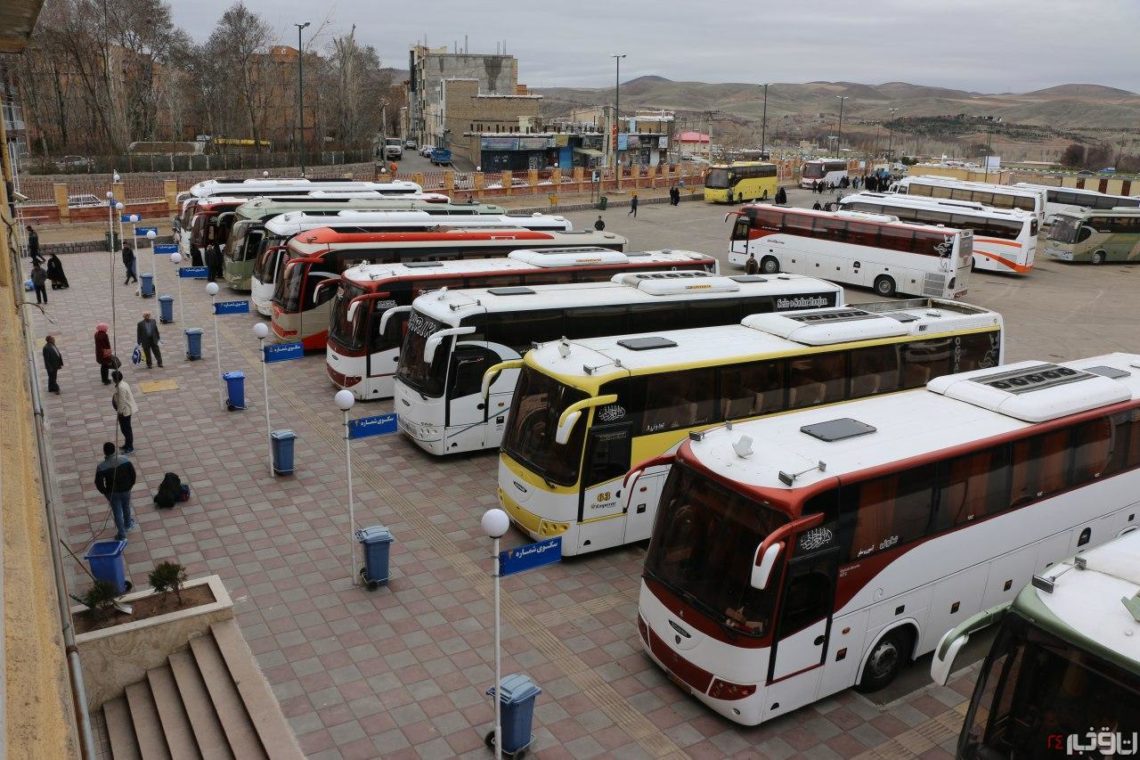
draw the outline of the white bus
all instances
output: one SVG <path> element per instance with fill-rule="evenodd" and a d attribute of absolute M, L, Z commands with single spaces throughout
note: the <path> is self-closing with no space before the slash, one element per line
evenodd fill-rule
<path fill-rule="evenodd" d="M 565 337 L 586 338 L 613 333 L 640 332 L 665 323 L 683 328 L 736 323 L 749 314 L 789 309 L 842 305 L 842 288 L 829 282 L 794 275 L 725 277 L 702 271 L 670 272 L 616 275 L 610 282 L 581 285 L 560 285 L 449 291 L 423 295 L 414 302 L 396 374 L 394 405 L 400 429 L 429 454 L 442 455 L 499 447 L 523 352 L 536 343 Z M 502 369 L 483 387 L 484 373 Z"/>
<path fill-rule="evenodd" d="M 1061 213 L 1057 215 L 1047 237 L 1046 255 L 1062 261 L 1101 264 L 1106 262 L 1133 263 L 1140 261 L 1140 208 L 1122 208 L 1106 211 L 1092 210 L 1074 213 Z"/>
<path fill-rule="evenodd" d="M 1052 755 L 1074 757 L 1131 755 L 1138 752 L 1136 728 L 1140 723 L 1140 534 L 1133 524 L 1118 538 L 1057 563 L 1035 577 L 1011 603 L 999 604 L 961 623 L 941 639 L 930 667 L 935 682 L 946 684 L 958 653 L 972 634 L 1000 620 L 1000 628 L 976 682 L 957 747 L 957 757 L 966 760 Z"/>
<path fill-rule="evenodd" d="M 538 541 L 561 535 L 564 556 L 590 552 L 648 539 L 668 467 L 655 468 L 640 478 L 636 494 L 623 488 L 622 478 L 632 465 L 672 451 L 691 433 L 719 424 L 922 386 L 933 376 L 994 366 L 1003 361 L 1001 315 L 956 301 L 916 299 L 836 308 L 751 315 L 736 325 L 573 340 L 567 348 L 557 342 L 540 345 L 524 356 L 500 452 L 498 497 L 502 506 L 519 528 Z M 580 414 L 567 413 L 567 406 L 583 404 Z"/>
<path fill-rule="evenodd" d="M 840 159 L 816 159 L 807 161 L 802 166 L 800 188 L 812 188 L 814 183 L 821 182 L 825 187 L 832 185 L 839 187 L 841 180 L 848 177 L 847 161 Z"/>
<path fill-rule="evenodd" d="M 903 221 L 973 231 L 972 268 L 988 271 L 1025 275 L 1031 271 L 1035 260 L 1039 225 L 1036 217 L 1031 213 L 1018 210 L 998 209 L 971 202 L 918 197 L 893 193 L 877 193 L 864 192 L 843 197 L 838 203 L 841 209 L 891 215 Z"/>
<path fill-rule="evenodd" d="M 1043 190 L 1046 195 L 1045 224 L 1051 225 L 1058 213 L 1079 213 L 1085 210 L 1108 210 L 1116 208 L 1133 208 L 1140 207 L 1140 197 L 1115 195 L 1106 194 L 1091 190 L 1068 187 L 1039 185 L 1027 183 L 1018 183 L 1013 186 Z"/>
<path fill-rule="evenodd" d="M 889 684 L 909 660 L 933 650 L 945 632 L 978 611 L 1012 599 L 1033 575 L 1079 550 L 1102 544 L 1135 523 L 1140 463 L 1140 354 L 1112 354 L 1057 364 L 1029 361 L 933 379 L 925 388 L 791 413 L 692 434 L 675 455 L 645 464 L 672 463 L 653 528 L 639 596 L 638 628 L 646 652 L 685 690 L 724 717 L 745 725 L 760 724 L 853 685 L 870 692 Z M 628 486 L 636 489 L 638 466 Z"/>
<path fill-rule="evenodd" d="M 198 182 L 185 192 L 186 197 L 206 198 L 215 195 L 275 196 L 284 195 L 299 195 L 320 190 L 337 192 L 352 191 L 373 191 L 386 195 L 411 195 L 423 193 L 422 187 L 416 183 L 402 180 L 387 182 L 361 181 L 348 179 L 264 178 L 243 179 L 214 179 Z"/>
<path fill-rule="evenodd" d="M 763 205 L 746 205 L 740 211 L 727 213 L 726 218 L 737 216 L 731 232 L 728 260 L 731 264 L 745 265 L 749 256 L 754 256 L 762 273 L 788 272 L 825 278 L 832 281 L 873 288 L 879 295 L 886 297 L 902 294 L 941 298 L 959 298 L 966 293 L 971 264 L 972 232 L 899 221 L 896 217 L 877 214 L 819 211 Z"/>
<path fill-rule="evenodd" d="M 1040 227 L 1045 222 L 1046 194 L 1043 189 L 962 180 L 946 177 L 925 175 L 905 177 L 892 186 L 894 192 L 918 197 L 971 202 L 998 209 L 1015 209 L 1031 213 L 1036 217 Z"/>

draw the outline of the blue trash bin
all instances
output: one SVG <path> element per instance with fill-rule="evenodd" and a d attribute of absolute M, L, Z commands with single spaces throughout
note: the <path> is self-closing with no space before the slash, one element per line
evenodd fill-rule
<path fill-rule="evenodd" d="M 292 474 L 294 470 L 294 443 L 296 436 L 293 430 L 286 429 L 272 431 L 270 435 L 272 447 L 274 473 L 278 475 Z"/>
<path fill-rule="evenodd" d="M 130 587 L 126 579 L 125 563 L 123 553 L 127 544 L 127 540 L 109 540 L 96 542 L 91 545 L 85 557 L 88 561 L 92 575 L 98 580 L 110 582 L 119 594 L 123 593 Z"/>
<path fill-rule="evenodd" d="M 227 401 L 227 406 L 230 411 L 237 410 L 245 408 L 244 397 L 244 382 L 245 376 L 243 372 L 239 371 L 230 371 L 232 372 L 223 373 L 222 378 L 226 382 L 228 398 Z"/>
<path fill-rule="evenodd" d="M 140 283 L 140 293 L 143 298 L 153 297 L 155 292 L 153 278 L 153 273 L 144 273 L 139 275 Z"/>
<path fill-rule="evenodd" d="M 528 676 L 521 674 L 512 674 L 503 677 L 501 684 L 500 704 L 501 708 L 501 726 L 503 734 L 502 750 L 506 753 L 514 754 L 530 745 L 532 741 L 532 725 L 535 699 L 542 691 Z M 493 748 L 494 730 L 485 739 L 488 746 Z M 487 694 L 495 697 L 495 687 L 488 689 Z"/>
<path fill-rule="evenodd" d="M 389 529 L 381 525 L 376 525 L 357 530 L 355 536 L 362 546 L 365 566 L 360 570 L 361 578 L 370 590 L 388 582 L 390 574 L 389 569 L 390 546 L 394 539 Z"/>
<path fill-rule="evenodd" d="M 173 311 L 174 300 L 173 296 L 167 295 L 162 295 L 158 297 L 160 309 L 160 323 L 167 324 L 174 322 Z"/>
<path fill-rule="evenodd" d="M 202 335 L 204 331 L 202 328 L 189 328 L 184 331 L 186 338 L 187 347 L 186 354 L 188 360 L 198 360 L 202 358 Z"/>

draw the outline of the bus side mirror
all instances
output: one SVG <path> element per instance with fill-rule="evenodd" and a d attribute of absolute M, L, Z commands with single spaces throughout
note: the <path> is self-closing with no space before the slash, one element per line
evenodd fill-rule
<path fill-rule="evenodd" d="M 783 543 L 779 542 L 768 546 L 761 557 L 760 552 L 762 546 L 757 548 L 751 575 L 751 587 L 758 590 L 765 590 L 770 580 L 772 571 L 783 547 Z"/>
<path fill-rule="evenodd" d="M 383 312 L 379 326 L 379 335 L 386 335 L 387 327 L 390 318 L 397 314 L 410 312 L 412 307 L 409 305 L 391 307 Z"/>
<path fill-rule="evenodd" d="M 359 301 L 354 299 L 350 304 L 347 311 L 346 317 L 348 322 L 353 322 L 357 309 L 359 305 Z"/>
<path fill-rule="evenodd" d="M 931 674 L 932 680 L 940 685 L 946 685 L 958 654 L 969 640 L 969 634 L 960 634 L 957 629 L 952 629 L 944 634 L 937 647 L 931 662 Z"/>
<path fill-rule="evenodd" d="M 571 433 L 574 427 L 581 415 L 581 411 L 572 411 L 566 416 L 564 421 L 560 423 L 556 429 L 555 436 L 555 442 L 559 445 L 565 445 L 568 441 Z"/>
<path fill-rule="evenodd" d="M 516 359 L 503 362 L 493 365 L 486 370 L 482 378 L 482 384 L 481 391 L 484 401 L 488 400 L 490 387 L 504 370 L 521 368 L 523 365 L 523 359 Z"/>
<path fill-rule="evenodd" d="M 424 353 L 424 359 L 425 363 L 430 365 L 433 361 L 437 350 L 444 336 L 437 334 L 429 336 L 425 344 Z"/>

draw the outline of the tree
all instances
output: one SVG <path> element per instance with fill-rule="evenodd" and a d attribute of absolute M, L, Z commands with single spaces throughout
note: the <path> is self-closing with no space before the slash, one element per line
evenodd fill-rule
<path fill-rule="evenodd" d="M 1065 148 L 1061 155 L 1060 162 L 1063 166 L 1072 168 L 1079 167 L 1084 165 L 1085 155 L 1086 151 L 1083 145 L 1076 143 L 1072 143 Z"/>
<path fill-rule="evenodd" d="M 329 120 L 325 127 L 345 149 L 367 147 L 376 133 L 399 134 L 399 128 L 391 129 L 391 123 L 398 123 L 400 102 L 392 93 L 391 73 L 382 69 L 378 54 L 372 46 L 360 46 L 355 39 L 355 25 L 348 34 L 333 39 L 323 66 L 317 68 L 320 93 L 328 100 L 328 106 L 319 110 L 329 113 Z M 389 124 L 382 124 L 382 119 L 387 119 Z"/>
<path fill-rule="evenodd" d="M 1090 147 L 1086 150 L 1084 164 L 1085 168 L 1092 169 L 1098 169 L 1111 166 L 1114 154 L 1111 147 L 1107 145 L 1099 144 Z"/>
<path fill-rule="evenodd" d="M 263 18 L 251 12 L 239 1 L 223 14 L 197 61 L 200 68 L 209 81 L 210 92 L 209 107 L 219 109 L 215 114 L 224 130 L 248 134 L 259 148 L 265 132 L 268 107 L 281 84 L 268 55 L 272 37 L 271 28 Z M 238 124 L 243 122 L 245 129 L 239 129 Z"/>

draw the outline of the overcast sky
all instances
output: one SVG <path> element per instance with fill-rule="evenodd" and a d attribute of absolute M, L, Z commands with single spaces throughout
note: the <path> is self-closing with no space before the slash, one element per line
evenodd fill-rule
<path fill-rule="evenodd" d="M 425 39 L 431 47 L 467 43 L 470 53 L 493 53 L 505 39 L 507 52 L 519 58 L 520 81 L 534 87 L 555 86 L 605 87 L 614 80 L 613 53 L 623 53 L 621 81 L 654 74 L 678 81 L 765 82 L 849 81 L 870 84 L 897 81 L 987 92 L 1022 92 L 1065 83 L 1094 83 L 1140 92 L 1140 0 L 810 0 L 806 2 L 715 3 L 699 0 L 528 2 L 464 0 L 434 0 L 412 3 L 343 0 L 325 5 L 299 0 L 246 0 L 246 7 L 269 20 L 283 44 L 297 45 L 293 22 L 312 21 L 303 40 L 319 27 L 318 49 L 356 24 L 358 41 L 375 46 L 385 64 L 406 69 L 408 47 Z M 231 0 L 170 0 L 175 21 L 197 41 L 204 41 Z"/>

